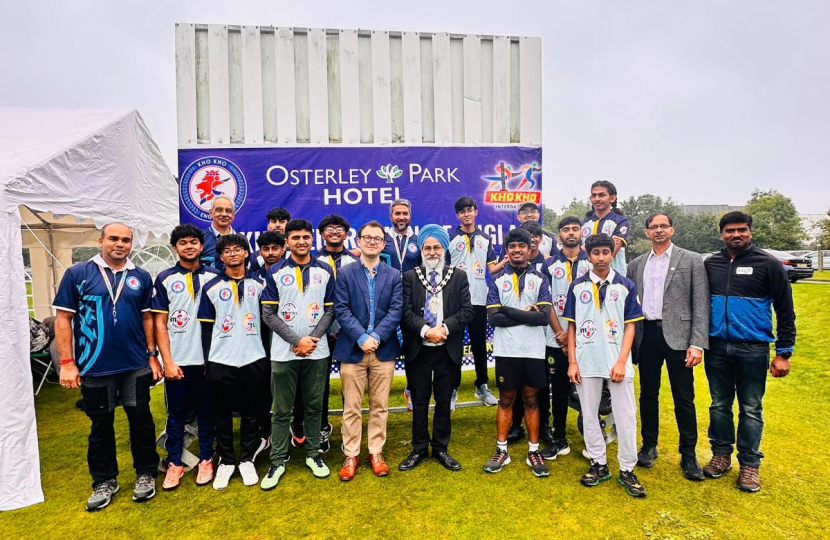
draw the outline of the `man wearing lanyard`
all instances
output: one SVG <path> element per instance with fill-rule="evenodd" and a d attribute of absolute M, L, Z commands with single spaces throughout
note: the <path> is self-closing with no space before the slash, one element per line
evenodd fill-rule
<path fill-rule="evenodd" d="M 225 195 L 219 195 L 214 198 L 210 212 L 212 223 L 204 232 L 205 241 L 201 257 L 202 261 L 209 266 L 213 267 L 221 272 L 224 267 L 222 260 L 216 249 L 216 241 L 222 236 L 234 233 L 232 226 L 235 215 L 235 207 L 232 199 Z"/>
<path fill-rule="evenodd" d="M 386 242 L 380 257 L 385 262 L 402 273 L 421 265 L 421 255 L 418 246 L 418 237 L 410 226 L 411 216 L 411 202 L 406 199 L 396 199 L 390 206 L 390 218 L 392 225 L 390 232 L 386 234 Z"/>
<path fill-rule="evenodd" d="M 119 402 L 123 407 L 130 425 L 130 443 L 136 476 L 133 501 L 142 502 L 154 497 L 159 458 L 155 448 L 155 427 L 149 405 L 151 383 L 162 378 L 162 370 L 157 358 L 151 310 L 152 280 L 150 274 L 134 265 L 128 258 L 132 247 L 132 230 L 122 223 L 111 223 L 102 228 L 99 243 L 102 252 L 89 261 L 74 265 L 66 271 L 53 304 L 57 311 L 55 327 L 57 347 L 60 355 L 60 384 L 67 388 L 81 388 L 85 412 L 91 421 L 87 458 L 90 473 L 93 479 L 93 491 L 85 508 L 90 511 L 104 509 L 119 490 L 114 425 L 114 410 Z"/>
<path fill-rule="evenodd" d="M 165 378 L 164 388 L 168 415 L 165 447 L 168 452 L 167 474 L 161 488 L 168 491 L 177 488 L 184 473 L 182 458 L 184 434 L 188 415 L 194 411 L 198 420 L 199 460 L 196 484 L 202 486 L 213 481 L 213 423 L 209 412 L 201 327 L 196 319 L 202 287 L 218 274 L 216 270 L 203 264 L 200 257 L 204 237 L 202 231 L 189 223 L 173 228 L 170 242 L 179 259 L 179 263 L 157 275 L 153 297 L 153 309 L 157 344 L 163 361 Z"/>

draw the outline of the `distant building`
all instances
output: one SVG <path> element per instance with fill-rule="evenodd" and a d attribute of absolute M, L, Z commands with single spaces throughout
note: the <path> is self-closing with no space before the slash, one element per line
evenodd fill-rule
<path fill-rule="evenodd" d="M 680 206 L 684 213 L 693 215 L 706 214 L 712 214 L 719 215 L 734 211 L 740 211 L 744 209 L 744 206 L 718 205 L 690 205 L 684 204 Z"/>

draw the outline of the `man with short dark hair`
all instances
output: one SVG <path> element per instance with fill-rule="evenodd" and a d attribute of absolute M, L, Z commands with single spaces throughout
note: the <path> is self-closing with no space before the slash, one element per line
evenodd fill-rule
<path fill-rule="evenodd" d="M 411 217 L 411 202 L 406 199 L 397 199 L 390 204 L 390 218 L 392 225 L 390 232 L 385 234 L 385 244 L 380 257 L 389 265 L 402 273 L 421 265 L 421 256 L 418 246 L 418 237 L 410 225 Z"/>
<path fill-rule="evenodd" d="M 545 367 L 545 327 L 549 324 L 551 303 L 549 282 L 545 276 L 530 265 L 528 259 L 531 240 L 527 231 L 520 228 L 509 232 L 505 238 L 505 243 L 509 264 L 490 281 L 487 306 L 489 323 L 495 328 L 493 340 L 493 352 L 496 359 L 496 375 L 500 392 L 497 416 L 497 448 L 491 459 L 484 466 L 485 472 L 496 473 L 511 461 L 507 449 L 507 434 L 511 421 L 513 403 L 520 388 L 523 395 L 525 420 L 528 430 L 529 449 L 526 461 L 535 477 L 549 476 L 549 470 L 539 452 L 538 438 L 539 432 L 539 413 L 537 403 L 538 390 L 546 384 Z"/>
<path fill-rule="evenodd" d="M 494 267 L 497 261 L 490 236 L 482 233 L 476 226 L 478 211 L 476 202 L 470 197 L 465 196 L 458 199 L 453 206 L 460 224 L 450 236 L 448 252 L 450 265 L 466 272 L 475 316 L 467 325 L 467 330 L 476 373 L 475 386 L 475 396 L 488 406 L 493 406 L 499 403 L 488 386 L 489 379 L 487 361 L 487 324 L 486 303 L 488 288 L 486 277 L 489 270 Z M 459 366 L 457 383 L 452 397 L 457 400 L 457 390 L 461 381 L 461 370 Z"/>
<path fill-rule="evenodd" d="M 287 223 L 291 220 L 291 216 L 288 210 L 282 207 L 274 207 L 266 215 L 268 222 L 267 227 L 267 231 L 275 231 L 285 236 Z"/>
<path fill-rule="evenodd" d="M 702 470 L 708 478 L 720 478 L 732 467 L 731 455 L 736 442 L 740 469 L 737 485 L 742 491 L 755 492 L 760 490 L 761 439 L 763 429 L 762 404 L 768 371 L 776 378 L 788 376 L 796 337 L 795 316 L 791 289 L 786 273 L 778 260 L 752 244 L 752 217 L 742 212 L 729 212 L 722 217 L 719 224 L 724 249 L 705 260 L 711 298 L 710 340 L 704 364 L 711 396 L 709 436 L 713 454 L 712 460 Z M 736 438 L 734 423 L 733 404 L 736 394 L 740 411 Z M 775 310 L 777 325 L 777 338 L 773 333 L 771 307 Z M 769 342 L 775 342 L 775 356 L 770 365 Z"/>
<path fill-rule="evenodd" d="M 250 248 L 247 238 L 236 233 L 219 237 L 216 247 L 224 265 L 224 272 L 205 284 L 200 302 L 198 319 L 202 322 L 203 347 L 208 351 L 207 375 L 209 399 L 214 420 L 219 463 L 212 487 L 217 490 L 225 489 L 238 464 L 244 485 L 253 486 L 259 482 L 253 460 L 260 442 L 258 424 L 262 396 L 266 395 L 268 376 L 268 366 L 261 338 L 260 298 L 264 289 L 262 283 L 246 271 L 245 264 Z M 236 410 L 241 416 L 239 432 L 241 451 L 238 461 L 234 449 L 233 414 Z"/>
<path fill-rule="evenodd" d="M 57 348 L 60 356 L 60 382 L 63 387 L 81 389 L 84 411 L 91 421 L 87 459 L 90 473 L 93 479 L 93 492 L 86 504 L 87 511 L 100 510 L 109 505 L 113 496 L 119 491 L 114 425 L 116 405 L 122 405 L 130 427 L 130 443 L 136 475 L 133 501 L 142 502 L 154 497 L 159 457 L 155 447 L 155 427 L 149 405 L 151 384 L 163 376 L 157 357 L 151 310 L 152 279 L 149 273 L 135 266 L 129 259 L 133 237 L 131 229 L 122 223 L 109 223 L 102 228 L 99 243 L 102 252 L 89 261 L 75 264 L 65 272 L 53 304 L 57 311 L 55 326 Z"/>
<path fill-rule="evenodd" d="M 330 471 L 319 455 L 319 430 L 325 381 L 328 377 L 330 354 L 325 336 L 333 320 L 333 276 L 329 267 L 311 256 L 310 251 L 313 241 L 313 228 L 310 222 L 299 218 L 288 222 L 285 228 L 290 257 L 271 268 L 266 279 L 266 290 L 263 297 L 264 320 L 274 332 L 271 350 L 271 387 L 274 407 L 272 433 L 271 465 L 261 484 L 261 489 L 267 491 L 275 488 L 285 471 L 285 457 L 288 451 L 290 419 L 298 384 L 303 388 L 301 404 L 307 436 L 305 445 L 307 454 L 306 465 L 318 479 L 328 477 Z"/>
<path fill-rule="evenodd" d="M 207 265 L 217 269 L 221 272 L 224 268 L 220 255 L 217 251 L 216 246 L 217 240 L 222 236 L 235 233 L 232 225 L 235 215 L 235 208 L 233 200 L 228 195 L 217 195 L 213 200 L 210 212 L 212 222 L 210 226 L 204 230 L 204 243 L 201 257 L 202 261 Z"/>
<path fill-rule="evenodd" d="M 152 303 L 157 344 L 163 362 L 165 381 L 164 387 L 168 417 L 166 425 L 167 473 L 161 488 L 168 491 L 177 488 L 184 473 L 182 458 L 185 427 L 189 413 L 195 412 L 198 423 L 199 459 L 196 482 L 200 487 L 213 481 L 213 453 L 214 431 L 208 403 L 204 353 L 202 349 L 201 325 L 196 321 L 203 286 L 220 273 L 201 262 L 200 257 L 204 237 L 202 231 L 190 224 L 176 226 L 171 233 L 170 242 L 179 259 L 176 265 L 160 273 L 156 278 Z"/>
<path fill-rule="evenodd" d="M 664 359 L 668 371 L 680 440 L 681 466 L 687 479 L 699 481 L 705 479 L 696 458 L 697 420 L 694 399 L 694 367 L 701 362 L 704 348 L 708 347 L 709 315 L 709 287 L 702 258 L 697 254 L 683 249 L 671 243 L 674 228 L 671 216 L 658 211 L 645 220 L 646 234 L 652 244 L 652 250 L 630 262 L 627 269 L 628 278 L 634 281 L 640 294 L 645 319 L 635 338 L 635 347 L 639 351 L 640 396 L 639 400 L 643 446 L 638 455 L 638 466 L 651 467 L 656 456 L 659 428 L 659 396 Z"/>

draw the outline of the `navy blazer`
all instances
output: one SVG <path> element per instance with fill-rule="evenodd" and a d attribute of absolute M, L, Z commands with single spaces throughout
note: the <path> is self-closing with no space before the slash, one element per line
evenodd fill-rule
<path fill-rule="evenodd" d="M 357 341 L 366 331 L 369 321 L 369 291 L 363 263 L 357 262 L 340 268 L 335 285 L 334 300 L 334 312 L 340 328 L 332 356 L 334 360 L 347 363 L 360 363 L 364 354 Z M 385 263 L 378 263 L 375 281 L 375 318 L 373 332 L 380 336 L 380 344 L 375 354 L 381 361 L 393 361 L 401 355 L 401 349 L 396 330 L 401 322 L 403 301 L 401 273 Z"/>

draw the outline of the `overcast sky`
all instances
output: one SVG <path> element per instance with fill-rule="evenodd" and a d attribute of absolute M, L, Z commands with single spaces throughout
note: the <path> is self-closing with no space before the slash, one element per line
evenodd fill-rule
<path fill-rule="evenodd" d="M 558 209 L 575 197 L 586 198 L 591 181 L 604 178 L 616 183 L 621 197 L 652 192 L 688 204 L 744 204 L 753 188 L 776 189 L 793 198 L 800 213 L 825 213 L 830 205 L 830 2 L 802 0 L 795 2 L 749 0 L 743 1 L 494 1 L 420 0 L 409 2 L 363 0 L 337 1 L 185 2 L 163 1 L 4 1 L 0 6 L 0 105 L 139 109 L 174 172 L 176 167 L 174 24 L 180 22 L 423 31 L 543 37 L 544 203 Z"/>

